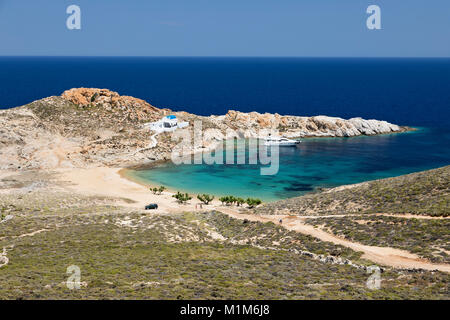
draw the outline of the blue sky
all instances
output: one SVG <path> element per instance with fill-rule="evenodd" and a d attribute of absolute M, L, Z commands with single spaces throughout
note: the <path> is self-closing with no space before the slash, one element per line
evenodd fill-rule
<path fill-rule="evenodd" d="M 269 0 L 64 0 L 0 0 L 0 55 L 128 56 L 297 56 L 320 57 L 450 57 L 450 0 L 444 0 Z M 80 5 L 82 13 L 82 30 L 68 30 L 66 26 L 66 8 L 72 4 Z M 366 8 L 372 4 L 380 6 L 382 15 L 382 30 L 367 30 L 366 25 Z"/>

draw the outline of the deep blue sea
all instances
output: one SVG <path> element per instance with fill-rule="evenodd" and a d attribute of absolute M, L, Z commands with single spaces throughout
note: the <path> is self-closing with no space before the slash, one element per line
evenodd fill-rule
<path fill-rule="evenodd" d="M 222 114 L 231 108 L 243 111 L 275 112 L 286 114 L 311 116 L 320 114 L 347 118 L 357 116 L 380 119 L 404 125 L 438 125 L 450 123 L 450 59 L 339 59 L 277 58 L 60 58 L 0 58 L 0 108 L 7 108 L 22 105 L 43 97 L 61 94 L 64 90 L 75 87 L 94 87 L 107 88 L 125 95 L 129 95 L 144 99 L 158 107 L 167 107 L 203 115 Z"/>
<path fill-rule="evenodd" d="M 309 116 L 320 115 L 382 119 L 396 124 L 420 127 L 419 131 L 412 133 L 340 139 L 305 139 L 299 149 L 286 149 L 281 152 L 281 167 L 277 176 L 260 176 L 258 167 L 216 165 L 176 166 L 170 165 L 139 173 L 141 178 L 182 190 L 189 184 L 189 191 L 259 196 L 267 201 L 302 194 L 318 187 L 334 186 L 418 171 L 450 164 L 450 59 L 361 59 L 269 58 L 52 58 L 26 58 L 0 57 L 0 108 L 7 108 L 25 104 L 47 96 L 61 94 L 64 90 L 75 87 L 100 87 L 144 99 L 158 107 L 165 107 L 204 115 L 225 113 L 229 109 Z"/>

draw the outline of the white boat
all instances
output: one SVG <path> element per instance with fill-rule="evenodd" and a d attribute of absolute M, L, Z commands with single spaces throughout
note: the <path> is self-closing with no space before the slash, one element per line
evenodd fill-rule
<path fill-rule="evenodd" d="M 267 146 L 272 146 L 276 145 L 281 146 L 295 146 L 299 144 L 301 142 L 298 140 L 294 140 L 282 137 L 269 136 L 265 138 L 264 145 Z"/>

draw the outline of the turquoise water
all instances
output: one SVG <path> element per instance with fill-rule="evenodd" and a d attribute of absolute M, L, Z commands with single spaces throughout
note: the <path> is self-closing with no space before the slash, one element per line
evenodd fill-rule
<path fill-rule="evenodd" d="M 370 180 L 395 176 L 438 167 L 450 164 L 450 131 L 445 128 L 422 128 L 414 132 L 367 137 L 341 138 L 316 138 L 304 139 L 298 148 L 279 148 L 280 166 L 277 175 L 260 175 L 260 165 L 205 165 L 176 165 L 169 163 L 149 169 L 131 171 L 130 175 L 143 182 L 164 185 L 172 189 L 194 193 L 208 193 L 218 195 L 232 195 L 246 197 L 257 197 L 267 201 L 271 201 L 301 195 L 323 187 L 333 187 Z"/>

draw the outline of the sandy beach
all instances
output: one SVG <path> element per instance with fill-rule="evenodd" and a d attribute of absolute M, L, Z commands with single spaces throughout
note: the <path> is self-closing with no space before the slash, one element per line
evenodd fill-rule
<path fill-rule="evenodd" d="M 60 176 L 61 181 L 69 182 L 70 184 L 67 188 L 71 191 L 88 196 L 95 195 L 118 198 L 120 205 L 144 210 L 145 205 L 152 203 L 158 203 L 158 209 L 151 212 L 165 213 L 185 211 L 196 211 L 216 209 L 220 206 L 222 210 L 221 202 L 216 199 L 212 201 L 210 205 L 203 205 L 201 210 L 199 206 L 201 202 L 196 197 L 196 195 L 192 194 L 193 199 L 185 204 L 178 203 L 176 199 L 171 196 L 175 193 L 171 191 L 165 191 L 160 195 L 156 195 L 151 192 L 147 186 L 130 180 L 124 177 L 122 173 L 124 169 L 119 168 L 97 167 L 99 168 L 81 169 L 61 169 L 57 171 Z"/>

